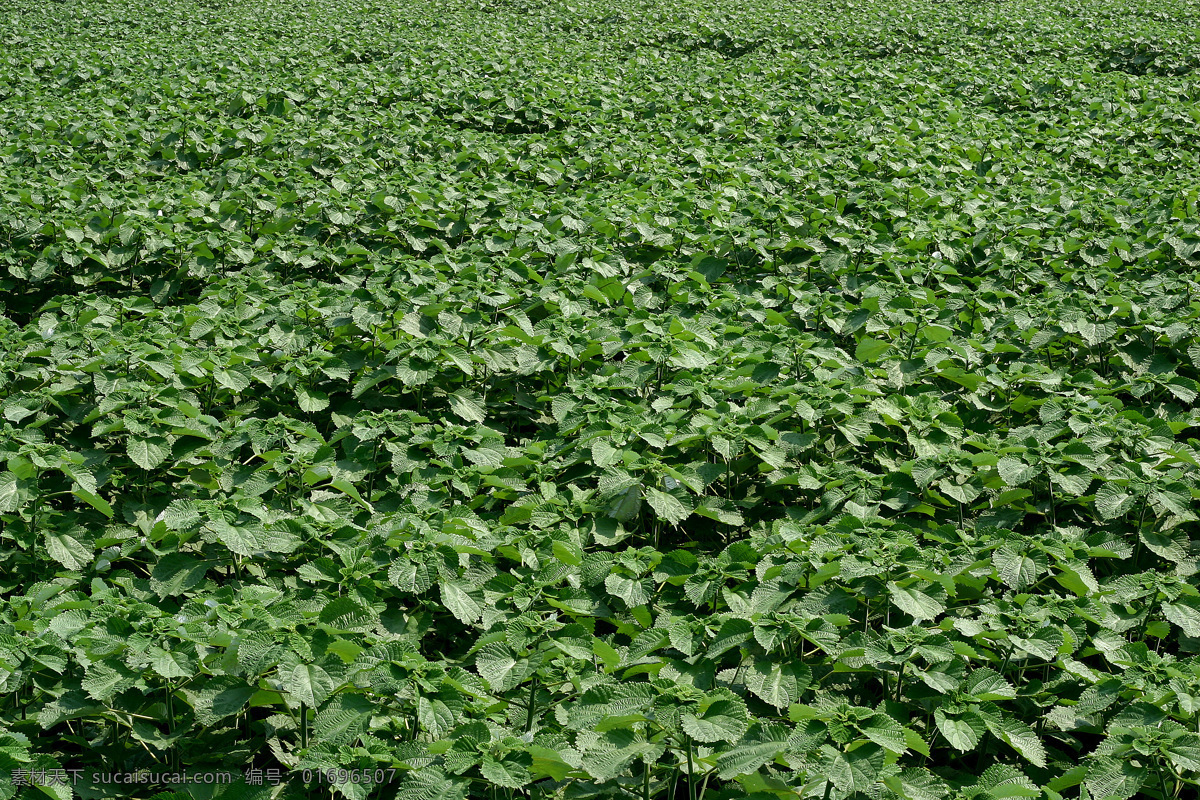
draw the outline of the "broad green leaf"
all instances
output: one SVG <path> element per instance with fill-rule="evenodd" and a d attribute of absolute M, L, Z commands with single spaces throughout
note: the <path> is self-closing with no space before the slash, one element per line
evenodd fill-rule
<path fill-rule="evenodd" d="M 217 539 L 232 552 L 243 557 L 251 557 L 257 554 L 261 547 L 256 531 L 248 527 L 241 527 L 232 525 L 222 520 L 214 519 L 205 524 L 205 528 L 215 534 Z"/>
<path fill-rule="evenodd" d="M 737 741 L 745 732 L 749 724 L 745 707 L 740 701 L 731 698 L 715 700 L 702 704 L 700 713 L 685 712 L 681 716 L 681 723 L 684 731 L 696 741 L 707 743 Z"/>
<path fill-rule="evenodd" d="M 60 531 L 48 531 L 45 535 L 45 545 L 50 556 L 69 570 L 79 570 L 91 561 L 91 551 L 71 535 Z"/>
<path fill-rule="evenodd" d="M 642 606 L 650 601 L 650 581 L 646 579 L 637 579 L 618 574 L 608 575 L 605 581 L 605 587 L 611 595 L 621 598 L 630 607 Z"/>
<path fill-rule="evenodd" d="M 518 663 L 518 659 L 508 647 L 500 643 L 495 642 L 488 645 L 478 652 L 475 657 L 475 663 L 478 671 L 494 692 L 502 692 L 511 688 L 516 683 L 513 679 L 513 672 Z"/>
<path fill-rule="evenodd" d="M 464 391 L 460 391 L 450 395 L 450 404 L 452 412 L 460 418 L 469 422 L 483 422 L 486 416 L 486 411 L 479 397 Z"/>
<path fill-rule="evenodd" d="M 470 625 L 479 619 L 482 613 L 482 608 L 472 595 L 467 585 L 463 582 L 451 580 L 445 580 L 439 583 L 443 605 L 461 622 Z"/>
<path fill-rule="evenodd" d="M 891 345 L 889 342 L 871 338 L 863 338 L 857 345 L 855 351 L 855 357 L 858 361 L 870 363 L 880 360 L 885 353 L 890 349 Z"/>
<path fill-rule="evenodd" d="M 803 664 L 786 664 L 774 663 L 765 659 L 756 662 L 753 668 L 746 671 L 745 681 L 748 689 L 762 700 L 780 709 L 787 707 L 799 701 L 803 692 L 811 680 L 811 670 Z"/>
<path fill-rule="evenodd" d="M 1134 504 L 1134 497 L 1124 491 L 1117 485 L 1110 483 L 1104 483 L 1097 492 L 1095 502 L 1097 510 L 1103 520 L 1113 519 L 1131 510 Z"/>
<path fill-rule="evenodd" d="M 988 668 L 979 668 L 972 671 L 964 686 L 964 691 L 977 700 L 984 702 L 1015 698 L 1016 690 L 997 672 Z"/>
<path fill-rule="evenodd" d="M 295 388 L 295 392 L 298 408 L 306 413 L 314 413 L 322 411 L 328 407 L 330 402 L 328 395 L 324 392 L 316 389 L 303 386 L 298 384 Z"/>
<path fill-rule="evenodd" d="M 184 652 L 176 650 L 167 650 L 153 646 L 148 653 L 151 667 L 156 673 L 164 678 L 170 679 L 191 677 L 196 667 L 196 660 Z"/>
<path fill-rule="evenodd" d="M 707 657 L 714 659 L 728 650 L 738 646 L 752 637 L 753 633 L 753 624 L 747 620 L 734 617 L 725 620 L 706 652 Z"/>
<path fill-rule="evenodd" d="M 611 672 L 619 667 L 621 663 L 621 658 L 619 652 L 602 640 L 597 638 L 593 638 L 591 643 L 593 653 L 599 657 L 604 665 L 606 672 Z"/>
<path fill-rule="evenodd" d="M 887 586 L 893 603 L 902 611 L 908 614 L 918 621 L 934 619 L 946 611 L 946 606 L 942 601 L 918 589 L 914 586 L 901 586 L 895 582 L 889 582 Z"/>
<path fill-rule="evenodd" d="M 977 714 L 970 711 L 952 716 L 947 714 L 940 709 L 934 711 L 935 723 L 949 744 L 961 752 L 967 752 L 972 750 L 978 745 L 987 729 L 983 719 Z"/>
<path fill-rule="evenodd" d="M 114 664 L 97 663 L 90 666 L 82 682 L 82 687 L 88 697 L 108 704 L 114 695 L 133 686 L 138 678 L 138 674 L 118 663 Z"/>
<path fill-rule="evenodd" d="M 1000 722 L 998 729 L 998 735 L 1024 757 L 1038 767 L 1046 767 L 1046 755 L 1044 747 L 1034 730 L 1030 727 L 1010 717 L 1005 717 Z"/>
<path fill-rule="evenodd" d="M 576 544 L 557 540 L 553 542 L 552 549 L 555 556 L 559 561 L 569 566 L 577 566 L 581 564 L 583 560 L 582 554 Z"/>
<path fill-rule="evenodd" d="M 902 755 L 908 750 L 904 726 L 885 714 L 876 714 L 859 724 L 859 729 L 868 738 L 888 751 Z"/>
<path fill-rule="evenodd" d="M 1039 574 L 1038 566 L 1034 559 L 1004 545 L 992 553 L 992 561 L 1002 582 L 1015 589 L 1021 589 L 1035 582 Z"/>
<path fill-rule="evenodd" d="M 367 724 L 375 707 L 367 698 L 360 694 L 350 693 L 342 693 L 330 701 L 316 716 L 313 723 L 313 731 L 317 740 L 333 744 L 344 744 L 352 742 L 367 728 Z"/>
<path fill-rule="evenodd" d="M 283 689 L 291 695 L 297 702 L 304 703 L 311 708 L 319 707 L 337 687 L 333 678 L 320 666 L 313 664 L 298 664 L 283 676 Z"/>
<path fill-rule="evenodd" d="M 480 766 L 481 773 L 485 779 L 498 786 L 509 788 L 520 788 L 531 780 L 531 776 L 529 768 L 532 764 L 532 758 L 526 753 L 510 753 L 498 759 L 488 755 L 484 756 Z"/>
<path fill-rule="evenodd" d="M 531 745 L 527 748 L 531 758 L 530 772 L 532 778 L 547 777 L 556 781 L 562 781 L 573 768 L 563 760 L 561 756 L 556 750 L 538 745 Z"/>
<path fill-rule="evenodd" d="M 26 503 L 29 496 L 28 487 L 29 482 L 20 478 L 9 472 L 0 473 L 0 513 L 10 513 L 18 511 Z"/>
<path fill-rule="evenodd" d="M 1083 788 L 1087 790 L 1091 797 L 1106 800 L 1128 800 L 1136 795 L 1151 777 L 1149 769 L 1143 765 L 1134 764 L 1130 760 L 1104 756 L 1093 760 L 1082 783 Z"/>
<path fill-rule="evenodd" d="M 1163 603 L 1161 607 L 1165 617 L 1181 629 L 1187 635 L 1193 637 L 1200 637 L 1200 610 L 1195 607 L 1195 603 L 1191 604 L 1181 603 Z"/>
<path fill-rule="evenodd" d="M 232 676 L 213 676 L 205 681 L 198 690 L 191 685 L 184 686 L 182 690 L 186 695 L 202 725 L 212 725 L 220 720 L 239 712 L 244 708 L 255 693 L 255 688 Z"/>
<path fill-rule="evenodd" d="M 150 585 L 153 591 L 161 597 L 176 596 L 196 587 L 203 582 L 208 565 L 205 561 L 198 559 L 193 556 L 178 552 L 173 552 L 162 557 L 155 566 L 150 577 Z"/>
<path fill-rule="evenodd" d="M 908 768 L 898 775 L 894 774 L 883 778 L 884 785 L 897 796 L 909 800 L 944 800 L 950 793 L 949 788 L 943 780 L 924 768 Z"/>
<path fill-rule="evenodd" d="M 147 437 L 145 438 L 130 438 L 127 444 L 127 451 L 131 460 L 142 469 L 151 470 L 163 463 L 169 454 L 167 440 L 162 437 Z"/>
<path fill-rule="evenodd" d="M 1165 559 L 1177 564 L 1185 561 L 1189 558 L 1191 547 L 1191 540 L 1184 528 L 1174 528 L 1164 531 L 1142 530 L 1139 534 L 1140 538 L 1150 550 Z"/>
<path fill-rule="evenodd" d="M 646 488 L 646 501 L 655 512 L 656 516 L 672 525 L 677 525 L 689 516 L 691 512 L 680 500 L 673 495 L 653 488 Z"/>
<path fill-rule="evenodd" d="M 637 515 L 641 507 L 641 486 L 636 484 L 623 491 L 610 503 L 607 514 L 620 522 L 628 522 Z"/>
<path fill-rule="evenodd" d="M 111 519 L 114 513 L 111 504 L 99 495 L 77 487 L 72 490 L 73 495 L 99 511 L 107 517 Z"/>
<path fill-rule="evenodd" d="M 781 724 L 764 723 L 753 726 L 742 741 L 733 747 L 720 753 L 717 759 L 718 776 L 723 780 L 728 780 L 757 771 L 761 767 L 772 762 L 780 755 L 788 750 L 788 729 Z"/>
<path fill-rule="evenodd" d="M 582 744 L 580 762 L 583 768 L 592 778 L 602 781 L 612 780 L 632 761 L 647 754 L 661 753 L 661 747 L 639 739 L 634 733 L 626 729 L 617 729 L 598 734 L 586 732 L 578 737 L 578 743 Z"/>

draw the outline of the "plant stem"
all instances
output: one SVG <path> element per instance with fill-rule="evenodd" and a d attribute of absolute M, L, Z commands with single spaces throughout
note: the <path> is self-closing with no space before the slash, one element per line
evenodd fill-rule
<path fill-rule="evenodd" d="M 686 740 L 687 748 L 687 758 L 688 774 L 687 778 L 689 795 L 689 800 L 697 800 L 694 781 L 693 768 L 693 751 L 692 740 L 689 735 Z"/>
<path fill-rule="evenodd" d="M 301 745 L 304 749 L 308 747 L 307 711 L 307 705 L 303 702 L 300 703 L 300 719 L 301 741 Z"/>
<path fill-rule="evenodd" d="M 527 703 L 527 713 L 524 731 L 528 732 L 532 729 L 534 717 L 535 703 L 536 700 L 535 695 L 537 684 L 536 675 L 530 685 L 529 696 Z"/>

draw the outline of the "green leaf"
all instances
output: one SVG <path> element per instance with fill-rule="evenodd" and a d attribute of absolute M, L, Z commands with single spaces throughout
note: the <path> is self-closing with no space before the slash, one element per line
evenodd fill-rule
<path fill-rule="evenodd" d="M 649 487 L 646 491 L 646 499 L 658 518 L 662 519 L 673 526 L 677 525 L 689 516 L 691 512 L 678 498 L 671 494 Z"/>
<path fill-rule="evenodd" d="M 880 360 L 883 356 L 890 348 L 891 344 L 885 341 L 866 337 L 857 344 L 855 351 L 855 358 L 861 362 L 871 363 Z"/>
<path fill-rule="evenodd" d="M 572 768 L 569 764 L 565 762 L 556 750 L 538 745 L 530 745 L 527 749 L 532 758 L 530 767 L 531 777 L 535 779 L 543 777 L 547 777 L 555 781 L 560 781 L 564 780 Z"/>
<path fill-rule="evenodd" d="M 461 622 L 469 625 L 477 621 L 482 616 L 482 608 L 472 595 L 468 585 L 462 582 L 450 580 L 441 582 L 440 586 L 443 605 Z"/>
<path fill-rule="evenodd" d="M 262 548 L 255 531 L 247 527 L 237 527 L 217 518 L 206 523 L 205 528 L 215 534 L 218 540 L 232 552 L 243 557 L 254 557 Z"/>
<path fill-rule="evenodd" d="M 950 716 L 940 709 L 936 709 L 934 713 L 936 725 L 949 744 L 961 752 L 968 752 L 972 750 L 978 745 L 986 731 L 986 726 L 982 718 L 976 713 L 969 711 L 958 715 Z"/>
<path fill-rule="evenodd" d="M 1150 773 L 1146 766 L 1132 763 L 1127 759 L 1114 758 L 1108 756 L 1096 758 L 1091 764 L 1081 786 L 1096 800 L 1128 800 L 1138 794 L 1142 787 L 1150 777 Z"/>
<path fill-rule="evenodd" d="M 1036 581 L 1039 571 L 1037 563 L 1030 557 L 1019 553 L 1009 547 L 1005 546 L 993 551 L 992 558 L 993 564 L 1001 581 L 1011 587 L 1018 590 L 1030 585 Z"/>
<path fill-rule="evenodd" d="M 728 650 L 739 645 L 752 637 L 753 633 L 753 623 L 745 619 L 732 617 L 725 620 L 713 641 L 709 646 L 706 652 L 707 658 L 714 659 Z"/>
<path fill-rule="evenodd" d="M 29 481 L 19 478 L 10 472 L 0 473 L 0 513 L 11 513 L 19 511 L 27 501 L 29 496 Z"/>
<path fill-rule="evenodd" d="M 892 793 L 905 800 L 944 800 L 950 793 L 949 788 L 943 780 L 924 768 L 908 768 L 898 775 L 894 774 L 883 778 L 883 783 Z"/>
<path fill-rule="evenodd" d="M 369 512 L 373 511 L 372 507 L 364 499 L 354 485 L 347 480 L 340 478 L 335 478 L 328 483 L 330 487 L 336 489 L 349 497 L 365 510 Z"/>
<path fill-rule="evenodd" d="M 1190 555 L 1191 545 L 1191 540 L 1184 528 L 1174 528 L 1164 531 L 1142 530 L 1139 535 L 1142 540 L 1149 549 L 1161 557 L 1177 564 L 1187 561 Z"/>
<path fill-rule="evenodd" d="M 202 583 L 208 566 L 206 562 L 184 553 L 174 552 L 162 557 L 155 566 L 150 577 L 150 588 L 161 597 L 176 596 L 196 587 Z"/>
<path fill-rule="evenodd" d="M 375 704 L 360 694 L 342 693 L 329 702 L 316 716 L 313 723 L 313 732 L 317 740 L 332 744 L 346 744 L 354 741 L 365 731 L 372 712 L 376 709 Z"/>
<path fill-rule="evenodd" d="M 111 519 L 113 516 L 113 510 L 110 504 L 97 494 L 92 493 L 78 487 L 74 487 L 72 493 L 73 495 L 99 511 L 107 517 Z"/>
<path fill-rule="evenodd" d="M 600 658 L 604 665 L 606 672 L 611 672 L 619 667 L 621 663 L 621 658 L 619 652 L 602 640 L 597 638 L 592 638 L 592 651 Z"/>
<path fill-rule="evenodd" d="M 163 463 L 169 454 L 167 440 L 162 437 L 149 437 L 145 438 L 130 438 L 127 444 L 127 451 L 130 458 L 135 464 L 146 470 L 151 470 Z"/>
<path fill-rule="evenodd" d="M 199 722 L 203 725 L 209 726 L 242 710 L 256 692 L 255 688 L 232 676 L 211 676 L 198 690 L 190 686 L 184 687 L 182 691 L 187 695 Z"/>
<path fill-rule="evenodd" d="M 627 522 L 637 515 L 641 507 L 641 484 L 635 484 L 624 491 L 613 500 L 608 509 L 608 515 L 621 522 Z"/>
<path fill-rule="evenodd" d="M 119 663 L 114 664 L 96 663 L 88 668 L 86 676 L 82 682 L 82 687 L 89 697 L 104 703 L 109 703 L 114 695 L 132 687 L 140 676 Z"/>
<path fill-rule="evenodd" d="M 964 689 L 971 697 L 982 702 L 1016 698 L 1016 690 L 997 672 L 988 668 L 978 668 L 973 671 L 965 683 Z"/>
<path fill-rule="evenodd" d="M 498 759 L 490 755 L 485 755 L 480 765 L 480 771 L 484 778 L 498 786 L 508 788 L 519 788 L 530 782 L 531 778 L 529 767 L 533 764 L 531 757 L 526 753 L 509 753 Z"/>
<path fill-rule="evenodd" d="M 326 671 L 319 666 L 312 664 L 298 664 L 283 676 L 283 689 L 287 692 L 298 702 L 304 703 L 311 708 L 317 708 L 329 697 L 336 687 L 336 682 Z"/>
<path fill-rule="evenodd" d="M 216 369 L 213 374 L 216 382 L 235 393 L 240 393 L 245 391 L 250 385 L 250 379 L 239 369 Z"/>
<path fill-rule="evenodd" d="M 683 713 L 680 718 L 683 730 L 696 741 L 706 743 L 738 741 L 746 731 L 749 725 L 746 707 L 739 699 L 730 697 L 702 702 L 700 714 Z"/>
<path fill-rule="evenodd" d="M 888 590 L 893 602 L 900 610 L 910 615 L 916 620 L 933 620 L 945 612 L 946 606 L 938 599 L 912 586 L 901 586 L 895 582 L 888 582 Z"/>
<path fill-rule="evenodd" d="M 299 408 L 306 413 L 315 413 L 326 409 L 329 405 L 330 401 L 328 396 L 325 392 L 298 384 L 295 388 L 295 394 Z"/>
<path fill-rule="evenodd" d="M 1193 773 L 1200 772 L 1200 735 L 1188 732 L 1178 732 L 1163 750 L 1175 769 L 1182 773 Z"/>
<path fill-rule="evenodd" d="M 1117 485 L 1112 483 L 1104 483 L 1096 493 L 1095 504 L 1098 512 L 1103 520 L 1113 519 L 1129 511 L 1133 506 L 1134 498 Z"/>
<path fill-rule="evenodd" d="M 859 724 L 859 729 L 868 738 L 888 751 L 902 755 L 908 750 L 904 726 L 885 714 L 876 714 Z"/>
<path fill-rule="evenodd" d="M 598 734 L 587 732 L 580 735 L 578 741 L 582 744 L 580 761 L 583 768 L 592 778 L 601 781 L 609 781 L 616 777 L 634 759 L 649 753 L 661 752 L 661 746 L 656 746 L 638 739 L 633 732 L 626 729 L 617 729 Z"/>
<path fill-rule="evenodd" d="M 518 660 L 511 650 L 504 644 L 498 642 L 494 642 L 481 649 L 475 656 L 476 669 L 488 684 L 493 692 L 503 692 L 512 688 L 515 684 L 513 673 L 517 666 Z"/>
<path fill-rule="evenodd" d="M 1092 571 L 1084 561 L 1071 561 L 1059 561 L 1056 565 L 1060 571 L 1055 577 L 1057 582 L 1080 597 L 1084 597 L 1101 590 Z"/>
<path fill-rule="evenodd" d="M 764 659 L 755 663 L 754 667 L 747 671 L 745 679 L 747 688 L 765 702 L 779 709 L 784 708 L 798 702 L 811 679 L 811 670 L 803 664 L 782 664 Z"/>
<path fill-rule="evenodd" d="M 74 796 L 72 779 L 69 774 L 63 781 L 48 780 L 44 777 L 40 780 L 25 780 L 31 788 L 19 795 L 23 798 L 33 798 L 32 791 L 37 791 L 44 795 L 52 800 L 70 800 Z M 52 774 L 56 775 L 62 773 L 63 767 L 58 760 L 50 756 L 42 754 L 35 754 L 27 764 L 22 765 L 22 769 L 28 770 L 32 773 L 39 773 L 45 776 Z M 0 791 L 4 791 L 4 784 L 0 782 Z M 6 776 L 10 781 L 12 776 Z"/>
<path fill-rule="evenodd" d="M 91 548 L 85 546 L 74 537 L 60 531 L 47 531 L 45 535 L 45 543 L 49 556 L 69 570 L 80 570 L 91 561 Z"/>
<path fill-rule="evenodd" d="M 728 780 L 757 771 L 761 767 L 772 762 L 780 755 L 788 750 L 788 730 L 785 726 L 774 723 L 762 723 L 753 725 L 743 741 L 735 746 L 720 753 L 717 759 L 718 778 Z"/>
<path fill-rule="evenodd" d="M 1193 637 L 1200 637 L 1200 609 L 1183 602 L 1178 603 L 1163 603 L 1161 607 L 1165 617 L 1177 626 L 1187 635 Z"/>
<path fill-rule="evenodd" d="M 449 399 L 452 412 L 460 418 L 469 422 L 483 422 L 486 417 L 486 411 L 479 397 L 465 391 L 458 391 L 451 395 Z"/>
<path fill-rule="evenodd" d="M 1000 459 L 997 465 L 997 470 L 1000 476 L 1008 486 L 1020 486 L 1030 481 L 1037 475 L 1037 471 L 1032 467 L 1019 459 L 1009 456 Z"/>
<path fill-rule="evenodd" d="M 151 669 L 163 677 L 169 679 L 191 677 L 196 667 L 195 659 L 183 652 L 153 647 L 149 652 Z"/>
<path fill-rule="evenodd" d="M 650 583 L 648 579 L 637 579 L 618 574 L 611 574 L 605 580 L 605 587 L 611 595 L 621 598 L 630 607 L 642 606 L 650 601 Z"/>
<path fill-rule="evenodd" d="M 1002 739 L 1033 764 L 1039 767 L 1046 767 L 1046 754 L 1043 746 L 1035 731 L 1029 726 L 1010 717 L 1004 717 L 997 726 L 993 727 L 993 733 L 997 733 Z"/>
<path fill-rule="evenodd" d="M 571 566 L 577 566 L 583 563 L 583 554 L 579 547 L 573 543 L 555 540 L 552 545 L 552 550 L 556 558 L 564 564 Z"/>

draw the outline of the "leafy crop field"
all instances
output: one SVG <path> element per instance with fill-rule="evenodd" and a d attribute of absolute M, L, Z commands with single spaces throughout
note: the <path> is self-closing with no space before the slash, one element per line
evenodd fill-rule
<path fill-rule="evenodd" d="M 0 0 L 0 798 L 230 800 L 343 796 L 352 800 L 786 800 L 1184 799 L 1200 791 L 1200 208 L 1200 5 L 1194 0 L 867 2 L 665 0 L 158 0 Z"/>

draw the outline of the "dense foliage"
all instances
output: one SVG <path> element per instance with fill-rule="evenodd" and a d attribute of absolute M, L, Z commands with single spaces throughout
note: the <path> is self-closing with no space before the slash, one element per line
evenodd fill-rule
<path fill-rule="evenodd" d="M 911 798 L 1185 798 L 1200 788 L 1200 413 L 1199 6 L 1195 0 L 936 2 L 501 0 L 158 0 L 4 0 L 0 39 L 0 797 L 300 798 L 320 794 L 411 800 L 527 798 Z M 281 769 L 288 782 L 183 787 L 105 785 L 91 772 Z M 21 787 L 19 770 L 85 769 L 75 785 Z M 326 768 L 388 779 L 320 780 Z"/>

